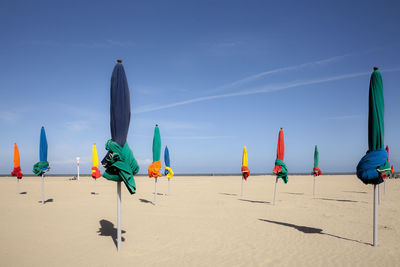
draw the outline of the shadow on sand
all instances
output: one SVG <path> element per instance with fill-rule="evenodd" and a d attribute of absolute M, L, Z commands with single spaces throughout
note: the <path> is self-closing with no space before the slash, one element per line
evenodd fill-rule
<path fill-rule="evenodd" d="M 27 194 L 27 192 L 22 192 L 19 194 L 23 195 Z"/>
<path fill-rule="evenodd" d="M 117 247 L 117 230 L 111 222 L 103 219 L 99 221 L 100 225 L 100 229 L 96 232 L 99 233 L 99 236 L 110 236 L 112 239 L 116 247 Z M 125 240 L 125 238 L 121 236 L 121 241 L 124 242 Z M 123 234 L 127 232 L 125 230 L 121 230 L 122 235 Z"/>
<path fill-rule="evenodd" d="M 52 202 L 54 202 L 54 199 L 51 198 L 46 200 L 45 199 L 44 204 Z M 38 203 L 42 203 L 42 201 L 38 201 Z"/>
<path fill-rule="evenodd" d="M 95 192 L 91 192 L 92 195 L 98 195 L 100 193 Z"/>
<path fill-rule="evenodd" d="M 270 204 L 270 202 L 266 201 L 249 200 L 245 199 L 237 199 L 240 201 L 244 201 L 252 203 L 266 204 Z"/>
<path fill-rule="evenodd" d="M 296 195 L 304 195 L 304 193 L 300 193 L 288 192 L 282 192 L 282 193 Z"/>
<path fill-rule="evenodd" d="M 363 191 L 344 191 L 342 192 L 351 193 L 356 193 L 363 194 L 367 194 L 367 192 Z"/>
<path fill-rule="evenodd" d="M 218 194 L 224 195 L 233 196 L 237 196 L 237 194 L 227 193 L 220 193 Z"/>
<path fill-rule="evenodd" d="M 360 201 L 351 200 L 343 199 L 339 199 L 323 198 L 314 198 L 316 199 L 330 201 L 345 202 L 355 203 L 359 203 Z"/>
<path fill-rule="evenodd" d="M 143 203 L 148 203 L 153 205 L 155 204 L 151 201 L 144 199 L 140 198 L 139 200 Z"/>
<path fill-rule="evenodd" d="M 373 244 L 363 242 L 356 240 L 343 237 L 323 232 L 323 229 L 310 227 L 281 222 L 263 219 L 258 219 L 261 221 L 276 224 L 284 226 L 293 228 L 303 233 L 308 234 L 318 234 L 325 235 L 333 237 L 344 240 L 356 242 L 362 244 L 368 245 L 372 245 Z"/>

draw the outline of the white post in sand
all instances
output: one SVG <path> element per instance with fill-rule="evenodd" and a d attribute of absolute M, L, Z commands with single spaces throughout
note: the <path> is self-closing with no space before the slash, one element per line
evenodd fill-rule
<path fill-rule="evenodd" d="M 17 177 L 17 185 L 18 195 L 20 192 L 19 179 Z"/>
<path fill-rule="evenodd" d="M 277 186 L 278 181 L 278 177 L 276 177 L 275 187 L 274 194 L 273 205 L 275 205 L 276 201 Z"/>
<path fill-rule="evenodd" d="M 385 196 L 386 188 L 386 179 L 384 179 L 384 194 Z"/>
<path fill-rule="evenodd" d="M 313 188 L 313 196 L 315 196 L 315 191 L 316 179 L 316 175 L 314 175 Z"/>
<path fill-rule="evenodd" d="M 77 163 L 77 178 L 79 181 L 79 163 L 80 157 L 76 157 Z"/>
<path fill-rule="evenodd" d="M 44 172 L 42 175 L 42 204 L 44 204 Z"/>
<path fill-rule="evenodd" d="M 97 182 L 95 181 L 98 179 L 94 179 L 94 195 L 96 195 L 96 186 Z"/>
<path fill-rule="evenodd" d="M 120 251 L 121 245 L 121 182 L 117 182 L 117 250 Z"/>
<path fill-rule="evenodd" d="M 378 223 L 377 218 L 378 220 L 378 195 L 379 189 L 378 185 L 374 184 L 374 194 L 373 213 L 373 246 L 376 247 L 377 245 L 378 240 L 377 239 Z"/>
<path fill-rule="evenodd" d="M 157 203 L 157 179 L 159 178 L 155 178 L 155 185 L 154 200 L 154 205 L 158 204 Z"/>
<path fill-rule="evenodd" d="M 170 179 L 168 179 L 168 197 L 170 194 Z"/>
<path fill-rule="evenodd" d="M 241 188 L 241 196 L 243 196 L 243 192 L 244 180 L 244 179 L 242 175 Z"/>
<path fill-rule="evenodd" d="M 378 187 L 377 191 L 378 189 L 378 205 L 380 205 L 380 201 L 381 203 L 380 198 L 380 187 L 378 183 L 377 187 Z"/>

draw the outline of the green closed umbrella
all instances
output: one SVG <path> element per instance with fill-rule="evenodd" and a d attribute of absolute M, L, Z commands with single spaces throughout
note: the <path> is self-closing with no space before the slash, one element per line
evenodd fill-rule
<path fill-rule="evenodd" d="M 357 177 L 365 184 L 372 184 L 374 185 L 373 232 L 373 245 L 377 247 L 377 219 L 378 191 L 379 187 L 378 186 L 386 177 L 390 175 L 390 165 L 388 161 L 388 154 L 384 147 L 384 101 L 382 77 L 377 67 L 374 67 L 374 71 L 371 75 L 369 89 L 369 104 L 368 127 L 368 150 L 365 156 L 362 158 L 357 166 Z"/>
<path fill-rule="evenodd" d="M 319 154 L 317 145 L 315 145 L 314 156 L 314 166 L 313 171 L 312 173 L 314 177 L 313 190 L 313 195 L 315 195 L 315 188 L 316 176 L 318 176 L 322 174 L 322 172 L 320 168 L 318 167 L 319 163 Z"/>

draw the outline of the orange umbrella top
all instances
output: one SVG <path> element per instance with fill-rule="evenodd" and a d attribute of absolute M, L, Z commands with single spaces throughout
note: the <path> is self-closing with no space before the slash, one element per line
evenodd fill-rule
<path fill-rule="evenodd" d="M 18 148 L 16 144 L 14 144 L 14 168 L 20 167 L 20 159 L 19 152 Z"/>
<path fill-rule="evenodd" d="M 284 159 L 284 135 L 282 127 L 279 132 L 278 142 L 277 151 L 277 158 L 283 161 Z"/>

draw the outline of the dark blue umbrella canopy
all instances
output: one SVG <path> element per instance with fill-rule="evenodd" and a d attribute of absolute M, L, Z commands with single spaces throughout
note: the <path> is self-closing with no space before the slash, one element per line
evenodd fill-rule
<path fill-rule="evenodd" d="M 170 159 L 168 147 L 167 146 L 165 147 L 164 156 L 165 166 L 168 167 L 170 167 Z M 165 175 L 166 175 L 170 172 L 167 170 L 165 170 Z"/>
<path fill-rule="evenodd" d="M 117 143 L 122 147 L 125 145 L 129 128 L 130 119 L 131 115 L 130 100 L 130 96 L 128 84 L 123 65 L 121 64 L 122 60 L 118 59 L 118 63 L 116 64 L 112 73 L 111 81 L 110 96 L 110 122 L 111 136 L 113 141 Z"/>
<path fill-rule="evenodd" d="M 40 161 L 46 162 L 47 161 L 47 157 L 48 147 L 46 135 L 44 127 L 42 126 L 41 130 L 40 139 Z"/>

